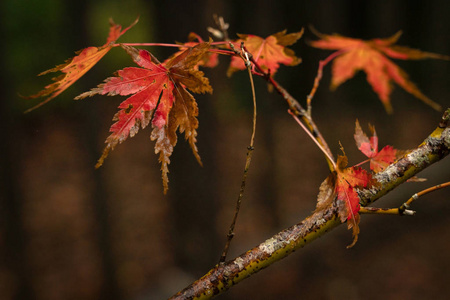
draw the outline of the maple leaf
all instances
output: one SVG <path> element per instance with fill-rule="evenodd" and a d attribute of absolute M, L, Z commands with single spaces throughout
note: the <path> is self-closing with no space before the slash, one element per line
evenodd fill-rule
<path fill-rule="evenodd" d="M 344 82 L 353 77 L 357 71 L 362 70 L 367 74 L 367 80 L 382 102 L 387 112 L 392 114 L 392 107 L 390 101 L 390 96 L 392 89 L 391 81 L 393 81 L 410 93 L 435 109 L 439 111 L 442 107 L 422 93 L 414 83 L 410 81 L 407 73 L 399 67 L 388 58 L 408 60 L 413 59 L 422 59 L 429 58 L 450 60 L 449 56 L 441 55 L 400 46 L 393 45 L 401 35 L 401 31 L 389 38 L 383 39 L 375 39 L 367 41 L 345 37 L 338 35 L 326 35 L 315 32 L 321 39 L 310 43 L 313 47 L 331 50 L 338 50 L 336 57 L 333 62 L 332 69 L 332 77 L 331 88 L 335 89 Z"/>
<path fill-rule="evenodd" d="M 277 33 L 269 36 L 265 39 L 255 35 L 237 34 L 240 38 L 233 43 L 237 49 L 239 49 L 242 41 L 243 42 L 248 52 L 252 54 L 254 59 L 261 67 L 264 71 L 269 71 L 272 76 L 277 72 L 280 64 L 291 66 L 297 65 L 301 62 L 300 58 L 296 57 L 294 51 L 286 47 L 295 43 L 303 34 L 303 29 L 299 32 L 286 34 L 286 30 Z M 230 66 L 226 75 L 231 76 L 236 71 L 245 69 L 246 67 L 243 61 L 240 57 L 232 56 Z"/>
<path fill-rule="evenodd" d="M 32 99 L 38 97 L 49 96 L 45 100 L 25 112 L 33 110 L 45 104 L 60 94 L 80 78 L 87 72 L 105 55 L 106 55 L 113 46 L 117 39 L 121 36 L 138 22 L 138 18 L 129 26 L 122 30 L 122 26 L 114 23 L 112 19 L 110 19 L 110 30 L 105 44 L 100 47 L 88 47 L 77 52 L 75 57 L 68 59 L 65 63 L 43 72 L 38 75 L 39 76 L 53 72 L 59 71 L 65 73 L 52 79 L 55 82 L 47 86 L 41 91 L 34 95 L 29 96 L 24 98 Z"/>
<path fill-rule="evenodd" d="M 180 44 L 180 50 L 174 54 L 168 59 L 164 62 L 167 62 L 184 52 L 187 48 L 193 47 L 199 44 L 200 43 L 204 43 L 204 40 L 197 34 L 193 32 L 191 32 L 188 36 L 188 41 L 190 41 L 183 44 Z M 219 55 L 218 53 L 208 52 L 207 51 L 201 59 L 200 59 L 195 67 L 197 70 L 198 66 L 200 66 L 212 68 L 216 67 L 218 65 L 219 61 L 218 59 Z"/>
<path fill-rule="evenodd" d="M 151 123 L 153 130 L 150 138 L 155 141 L 155 153 L 159 155 L 163 180 L 164 192 L 168 190 L 168 166 L 173 149 L 177 142 L 176 130 L 185 134 L 185 138 L 189 143 L 196 158 L 201 165 L 201 161 L 196 145 L 198 122 L 197 118 L 198 110 L 195 99 L 187 90 L 197 93 L 213 92 L 208 80 L 203 73 L 194 68 L 210 48 L 210 43 L 203 43 L 186 50 L 166 63 L 161 64 L 152 54 L 145 50 L 141 50 L 125 45 L 121 45 L 139 67 L 128 67 L 118 71 L 116 77 L 107 78 L 104 83 L 95 88 L 76 97 L 76 99 L 80 99 L 97 94 L 108 95 L 132 95 L 119 105 L 120 110 L 113 118 L 114 123 L 110 129 L 111 135 L 104 141 L 107 145 L 96 166 L 100 167 L 110 151 L 114 149 L 116 145 L 135 135 L 140 128 L 144 128 Z"/>
<path fill-rule="evenodd" d="M 369 173 L 358 167 L 347 167 L 348 161 L 347 157 L 339 155 L 337 159 L 336 170 L 331 173 L 321 184 L 317 202 L 316 211 L 323 210 L 335 201 L 338 208 L 338 214 L 341 222 L 347 222 L 348 228 L 353 230 L 353 243 L 347 247 L 351 247 L 357 242 L 359 231 L 359 223 L 360 219 L 359 214 L 360 207 L 358 194 L 356 190 L 358 188 L 365 188 L 373 186 L 376 182 Z"/>
<path fill-rule="evenodd" d="M 395 161 L 397 154 L 398 150 L 389 145 L 385 146 L 381 151 L 378 151 L 378 138 L 374 127 L 369 124 L 369 127 L 373 135 L 369 138 L 367 136 L 363 131 L 357 119 L 356 121 L 354 138 L 356 142 L 356 145 L 361 152 L 369 158 L 370 162 L 370 169 L 375 172 L 379 172 Z"/>

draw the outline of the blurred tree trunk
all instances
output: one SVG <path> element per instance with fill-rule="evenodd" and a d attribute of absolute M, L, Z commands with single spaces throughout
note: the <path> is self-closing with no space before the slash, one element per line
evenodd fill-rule
<path fill-rule="evenodd" d="M 117 265 L 113 250 L 113 238 L 110 219 L 110 198 L 106 189 L 106 184 L 104 180 L 104 172 L 102 168 L 96 170 L 94 167 L 101 154 L 98 147 L 99 141 L 103 140 L 103 132 L 101 133 L 102 111 L 103 103 L 96 101 L 83 116 L 75 116 L 81 118 L 80 123 L 85 125 L 82 144 L 86 145 L 86 159 L 92 167 L 90 177 L 94 179 L 91 198 L 93 202 L 94 214 L 97 221 L 97 239 L 91 242 L 97 243 L 100 254 L 101 278 L 97 279 L 101 282 L 100 299 L 116 300 L 125 299 L 117 278 Z M 72 35 L 74 39 L 72 48 L 75 49 L 89 41 L 88 26 L 88 15 L 89 3 L 85 0 L 74 2 L 70 1 L 66 3 L 67 19 L 68 27 L 75 31 Z M 83 86 L 81 90 L 88 90 L 92 86 Z M 77 82 L 80 87 L 82 82 Z"/>
<path fill-rule="evenodd" d="M 12 112 L 9 101 L 0 101 L 0 126 L 3 130 L 0 146 L 0 218 L 1 220 L 0 233 L 4 237 L 2 251 L 6 258 L 4 262 L 0 263 L 0 269 L 6 268 L 2 271 L 3 279 L 10 284 L 4 286 L 0 289 L 4 294 L 7 290 L 14 299 L 34 299 L 30 275 L 30 267 L 26 247 L 27 235 L 24 229 L 24 222 L 22 214 L 23 196 L 20 186 L 20 177 L 17 171 L 17 162 L 21 161 L 20 153 L 14 147 L 18 145 L 4 141 L 11 141 L 14 135 L 16 139 L 20 135 L 21 129 L 15 121 L 17 119 Z M 5 74 L 1 72 L 0 79 L 3 84 L 7 86 L 13 84 Z M 7 98 L 13 98 L 13 95 L 6 95 Z"/>

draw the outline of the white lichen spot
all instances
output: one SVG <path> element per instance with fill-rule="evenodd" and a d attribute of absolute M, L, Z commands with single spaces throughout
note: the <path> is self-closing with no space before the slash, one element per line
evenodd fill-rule
<path fill-rule="evenodd" d="M 450 128 L 446 128 L 442 134 L 443 137 L 444 135 L 444 143 L 447 148 L 450 148 Z"/>
<path fill-rule="evenodd" d="M 383 184 L 388 183 L 394 181 L 398 178 L 397 168 L 395 165 L 391 165 L 386 168 L 386 169 L 379 173 L 375 175 L 375 179 L 380 183 Z"/>
<path fill-rule="evenodd" d="M 268 239 L 263 243 L 259 245 L 259 249 L 263 252 L 270 254 L 277 250 L 275 246 L 276 246 L 277 242 L 277 240 L 276 239 L 272 237 L 273 238 Z"/>
<path fill-rule="evenodd" d="M 234 264 L 238 265 L 239 271 L 243 270 L 244 268 L 244 260 L 240 257 L 239 257 L 234 260 Z"/>
<path fill-rule="evenodd" d="M 415 167 L 420 168 L 425 165 L 429 164 L 429 158 L 425 155 L 423 155 L 419 152 L 421 151 L 413 151 L 407 155 L 407 157 L 411 163 L 413 163 Z"/>
<path fill-rule="evenodd" d="M 326 220 L 323 218 L 322 218 L 318 220 L 317 219 L 316 224 L 317 226 L 321 226 L 322 224 L 326 223 Z"/>

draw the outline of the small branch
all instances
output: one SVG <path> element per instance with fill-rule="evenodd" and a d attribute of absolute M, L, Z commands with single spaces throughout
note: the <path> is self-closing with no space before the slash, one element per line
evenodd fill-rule
<path fill-rule="evenodd" d="M 239 194 L 236 204 L 235 213 L 227 235 L 227 241 L 219 261 L 220 264 L 222 264 L 226 261 L 226 257 L 231 243 L 231 241 L 234 236 L 234 230 L 237 219 L 240 209 L 245 188 L 246 181 L 251 161 L 253 150 L 254 152 L 254 142 L 256 130 L 256 119 L 257 115 L 256 96 L 252 73 L 251 69 L 251 65 L 249 57 L 250 54 L 243 49 L 243 45 L 241 45 L 241 51 L 236 50 L 233 44 L 230 43 L 231 47 L 235 53 L 239 55 L 243 59 L 248 71 L 251 88 L 252 92 L 253 108 L 253 116 L 252 133 L 249 147 L 247 148 L 247 152 L 246 161 Z"/>
<path fill-rule="evenodd" d="M 403 215 L 414 216 L 416 212 L 412 210 L 406 209 L 402 211 L 404 212 L 400 212 L 399 208 L 392 208 L 388 209 L 386 208 L 366 207 L 361 207 L 360 211 L 358 212 L 361 214 L 374 214 L 393 215 L 399 215 L 397 216 Z"/>
<path fill-rule="evenodd" d="M 414 211 L 409 209 L 412 202 L 416 200 L 421 196 L 426 194 L 437 190 L 443 188 L 450 186 L 450 182 L 446 182 L 429 188 L 415 194 L 404 203 L 398 208 L 393 208 L 389 209 L 370 207 L 365 207 L 361 208 L 360 213 L 367 214 L 379 214 L 400 215 L 398 216 L 406 215 L 411 216 L 417 213 Z"/>
<path fill-rule="evenodd" d="M 435 186 L 429 188 L 415 194 L 403 204 L 402 204 L 398 210 L 399 210 L 400 214 L 404 213 L 410 206 L 413 201 L 418 199 L 419 197 L 431 192 L 450 186 L 450 182 L 446 182 L 446 183 L 439 184 Z"/>
<path fill-rule="evenodd" d="M 323 210 L 316 212 L 302 222 L 284 230 L 252 249 L 232 260 L 222 264 L 217 265 L 202 277 L 169 299 L 209 299 L 227 290 L 244 279 L 265 268 L 285 257 L 342 224 L 338 216 L 338 210 L 335 203 Z M 450 151 L 450 129 L 449 125 L 450 109 L 448 109 L 437 129 L 418 147 L 380 172 L 375 175 L 380 183 L 379 187 L 360 190 L 360 202 L 364 204 L 372 203 L 419 172 L 447 156 Z"/>

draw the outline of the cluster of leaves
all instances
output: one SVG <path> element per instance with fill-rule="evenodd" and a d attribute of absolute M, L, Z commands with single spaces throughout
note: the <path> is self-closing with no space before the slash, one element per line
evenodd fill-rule
<path fill-rule="evenodd" d="M 357 242 L 359 231 L 359 223 L 360 219 L 359 214 L 360 206 L 358 193 L 358 189 L 363 188 L 371 188 L 377 185 L 377 181 L 374 179 L 373 174 L 381 171 L 396 160 L 401 152 L 389 145 L 385 146 L 381 151 L 378 151 L 378 139 L 374 126 L 368 125 L 373 135 L 369 138 L 366 134 L 365 135 L 357 119 L 356 123 L 354 136 L 358 149 L 369 159 L 363 162 L 370 162 L 370 173 L 358 166 L 347 167 L 348 163 L 348 159 L 346 155 L 338 156 L 335 170 L 321 184 L 317 202 L 316 210 L 323 210 L 337 200 L 339 216 L 342 222 L 348 222 L 348 228 L 353 230 L 353 243 L 347 247 L 351 247 Z"/>
<path fill-rule="evenodd" d="M 191 147 L 195 157 L 201 163 L 196 144 L 198 124 L 198 110 L 196 101 L 191 93 L 213 93 L 209 81 L 198 67 L 215 67 L 218 63 L 218 54 L 232 55 L 228 75 L 246 68 L 242 59 L 230 50 L 230 43 L 236 48 L 241 48 L 252 55 L 253 73 L 272 78 L 281 64 L 291 66 L 298 65 L 301 61 L 289 47 L 302 37 L 303 31 L 288 34 L 284 31 L 263 38 L 253 35 L 239 35 L 238 40 L 218 42 L 206 41 L 194 33 L 189 34 L 189 42 L 178 45 L 179 51 L 161 63 L 150 52 L 124 44 L 116 44 L 117 39 L 137 23 L 138 19 L 125 29 L 111 21 L 109 34 L 106 42 L 103 46 L 85 48 L 63 64 L 40 74 L 59 71 L 64 73 L 42 91 L 28 98 L 47 96 L 45 100 L 36 106 L 40 106 L 59 95 L 95 65 L 111 48 L 121 46 L 139 67 L 127 67 L 117 72 L 114 77 L 107 78 L 105 82 L 75 98 L 80 99 L 97 94 L 113 96 L 117 95 L 130 96 L 119 105 L 119 110 L 114 117 L 109 136 L 105 141 L 106 146 L 96 166 L 101 166 L 110 151 L 129 137 L 133 137 L 141 128 L 152 125 L 151 139 L 155 141 L 155 153 L 159 155 L 163 180 L 164 192 L 168 189 L 168 168 L 170 157 L 177 142 L 177 131 L 184 134 Z M 366 41 L 338 36 L 317 34 L 321 39 L 310 44 L 316 48 L 339 50 L 332 55 L 330 60 L 334 59 L 332 71 L 332 87 L 336 87 L 354 75 L 357 70 L 364 70 L 367 74 L 367 79 L 385 106 L 388 112 L 392 111 L 389 99 L 391 90 L 390 81 L 392 80 L 417 97 L 437 109 L 438 105 L 422 94 L 402 70 L 386 57 L 405 59 L 435 58 L 448 59 L 444 56 L 392 45 L 399 39 L 399 34 L 387 39 L 377 39 Z M 358 232 L 358 220 L 359 202 L 356 189 L 376 184 L 369 173 L 358 167 L 347 167 L 347 159 L 345 155 L 339 157 L 334 171 L 321 186 L 318 204 L 318 210 L 329 204 L 336 197 L 340 204 L 342 221 L 350 220 L 349 226 L 353 228 L 355 242 Z M 357 122 L 355 137 L 358 147 L 370 160 L 370 167 L 376 173 L 392 161 L 396 151 L 388 146 L 378 151 L 378 142 L 375 131 L 370 139 L 363 133 Z M 142 46 L 159 45 L 141 43 Z"/>
<path fill-rule="evenodd" d="M 108 78 L 97 87 L 74 98 L 81 99 L 98 94 L 112 96 L 116 95 L 131 96 L 119 105 L 119 110 L 113 118 L 114 123 L 110 129 L 111 135 L 105 140 L 106 146 L 96 166 L 100 167 L 111 150 L 128 138 L 134 136 L 137 132 L 150 124 L 152 128 L 151 139 L 155 141 L 155 153 L 159 155 L 163 180 L 164 192 L 168 190 L 168 168 L 170 157 L 177 142 L 177 131 L 185 134 L 185 138 L 189 143 L 197 160 L 201 164 L 196 143 L 198 123 L 198 110 L 196 101 L 190 92 L 197 93 L 212 93 L 212 87 L 198 66 L 213 67 L 218 64 L 218 53 L 212 51 L 211 42 L 204 42 L 195 32 L 189 35 L 189 42 L 180 45 L 180 50 L 162 63 L 146 50 L 138 49 L 125 44 L 115 44 L 116 40 L 129 29 L 136 24 L 138 20 L 123 30 L 111 20 L 110 32 L 105 45 L 98 47 L 88 47 L 64 64 L 40 74 L 59 71 L 64 72 L 62 76 L 52 79 L 56 81 L 44 89 L 28 98 L 49 97 L 31 110 L 55 98 L 93 67 L 112 47 L 121 46 L 139 67 L 127 67 L 116 72 L 116 76 Z M 237 46 L 243 42 L 258 55 L 255 59 L 266 70 L 270 70 L 271 74 L 275 74 L 280 64 L 293 65 L 300 63 L 300 59 L 295 56 L 294 52 L 285 46 L 295 43 L 303 33 L 288 34 L 284 31 L 264 39 L 252 35 L 242 36 L 234 42 Z M 239 57 L 232 57 L 229 74 L 236 70 L 240 70 L 246 68 Z M 222 48 L 229 48 L 228 43 L 222 43 Z M 228 55 L 233 53 L 228 51 Z"/>
<path fill-rule="evenodd" d="M 356 121 L 354 138 L 356 142 L 356 145 L 363 154 L 369 158 L 370 164 L 370 169 L 376 173 L 381 171 L 394 161 L 398 156 L 401 152 L 389 145 L 385 146 L 382 150 L 378 151 L 378 138 L 375 129 L 375 127 L 369 124 L 369 128 L 372 134 L 372 135 L 369 139 L 361 128 L 358 120 Z"/>

